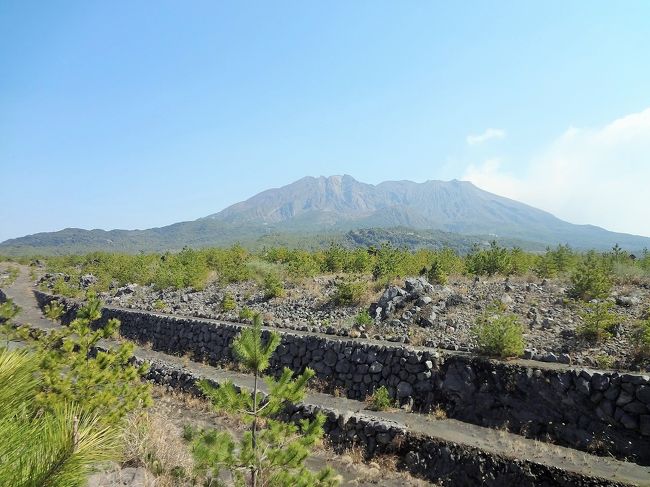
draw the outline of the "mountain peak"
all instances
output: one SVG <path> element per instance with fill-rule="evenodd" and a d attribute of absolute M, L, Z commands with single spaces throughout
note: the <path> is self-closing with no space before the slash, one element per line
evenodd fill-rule
<path fill-rule="evenodd" d="M 183 222 L 155 229 L 131 231 L 110 231 L 73 229 L 24 237 L 0 244 L 0 250 L 29 247 L 35 253 L 44 248 L 69 249 L 71 245 L 89 250 L 130 248 L 143 249 L 174 249 L 186 245 L 203 246 L 258 238 L 269 233 L 300 234 L 332 234 L 352 230 L 376 228 L 399 228 L 403 231 L 424 230 L 449 232 L 484 239 L 498 237 L 536 244 L 536 247 L 566 243 L 578 248 L 609 249 L 617 242 L 624 249 L 636 251 L 650 246 L 650 238 L 610 232 L 595 226 L 570 224 L 531 206 L 487 192 L 469 182 L 455 179 L 450 181 L 430 180 L 420 183 L 407 180 L 387 181 L 375 185 L 360 182 L 348 174 L 317 177 L 307 176 L 283 187 L 270 189 L 207 217 L 191 222 Z"/>

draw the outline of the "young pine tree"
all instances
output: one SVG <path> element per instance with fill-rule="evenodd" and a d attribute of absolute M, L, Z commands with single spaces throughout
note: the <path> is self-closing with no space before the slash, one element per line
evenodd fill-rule
<path fill-rule="evenodd" d="M 125 342 L 104 351 L 94 351 L 100 340 L 114 337 L 121 323 L 115 319 L 108 320 L 104 326 L 93 329 L 93 323 L 101 318 L 101 301 L 91 294 L 83 307 L 78 310 L 76 317 L 67 327 L 61 327 L 38 340 L 35 344 L 41 378 L 39 385 L 40 390 L 36 397 L 36 402 L 42 409 L 53 410 L 63 402 L 71 401 L 81 405 L 85 411 L 98 415 L 103 422 L 117 424 L 131 411 L 141 406 L 148 406 L 151 401 L 150 392 L 151 386 L 140 379 L 147 371 L 147 365 L 137 366 L 131 363 L 133 352 L 133 345 L 129 342 Z"/>
<path fill-rule="evenodd" d="M 194 440 L 193 452 L 198 465 L 206 472 L 208 485 L 217 485 L 217 478 L 221 469 L 229 470 L 236 486 L 277 487 L 285 486 L 322 487 L 338 485 L 338 479 L 329 467 L 315 473 L 308 470 L 304 464 L 310 450 L 323 435 L 324 415 L 320 414 L 312 421 L 303 420 L 297 425 L 275 419 L 288 402 L 294 403 L 303 399 L 307 381 L 315 374 L 309 367 L 300 375 L 294 378 L 290 369 L 286 368 L 278 379 L 264 378 L 269 393 L 265 395 L 260 391 L 259 380 L 269 365 L 271 356 L 280 343 L 279 334 L 271 332 L 264 342 L 260 315 L 255 315 L 252 326 L 242 331 L 233 344 L 233 352 L 243 366 L 253 374 L 253 392 L 238 390 L 232 382 L 227 382 L 216 388 L 206 381 L 201 382 L 200 387 L 212 401 L 216 409 L 235 413 L 251 426 L 236 445 L 236 441 L 228 432 L 204 431 Z"/>

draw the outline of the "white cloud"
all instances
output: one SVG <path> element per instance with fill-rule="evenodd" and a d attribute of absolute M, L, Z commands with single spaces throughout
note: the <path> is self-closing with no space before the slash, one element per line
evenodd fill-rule
<path fill-rule="evenodd" d="M 641 112 L 624 116 L 598 129 L 582 129 L 571 127 L 548 147 L 544 152 L 531 160 L 520 175 L 515 175 L 504 169 L 499 159 L 491 159 L 480 165 L 472 165 L 468 167 L 462 179 L 468 180 L 482 188 L 532 205 L 550 212 L 570 222 L 595 224 L 611 230 L 650 236 L 650 108 Z"/>
<path fill-rule="evenodd" d="M 468 135 L 466 138 L 467 143 L 470 145 L 474 145 L 482 143 L 487 141 L 491 139 L 502 139 L 506 137 L 506 133 L 505 130 L 492 128 L 487 128 L 482 134 L 474 135 Z"/>

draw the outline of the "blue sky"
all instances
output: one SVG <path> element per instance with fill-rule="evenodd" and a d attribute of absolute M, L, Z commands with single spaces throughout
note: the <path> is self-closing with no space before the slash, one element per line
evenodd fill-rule
<path fill-rule="evenodd" d="M 41 2 L 4 0 L 0 10 L 0 240 L 72 226 L 86 228 L 147 228 L 205 216 L 265 189 L 280 186 L 307 175 L 349 174 L 370 184 L 391 179 L 469 179 L 487 189 L 534 204 L 572 222 L 597 224 L 617 230 L 650 235 L 648 191 L 631 194 L 650 170 L 650 1 L 487 2 L 276 2 Z"/>

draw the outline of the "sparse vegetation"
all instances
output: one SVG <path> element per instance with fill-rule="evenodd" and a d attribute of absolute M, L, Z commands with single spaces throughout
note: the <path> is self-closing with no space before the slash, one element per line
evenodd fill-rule
<path fill-rule="evenodd" d="M 609 355 L 605 353 L 600 354 L 596 355 L 595 360 L 596 363 L 599 369 L 609 369 L 613 368 L 614 362 L 614 358 Z"/>
<path fill-rule="evenodd" d="M 247 307 L 243 307 L 240 311 L 239 314 L 239 318 L 245 320 L 251 320 L 253 319 L 255 315 L 254 311 Z"/>
<path fill-rule="evenodd" d="M 156 476 L 156 486 L 165 487 L 173 487 L 181 485 L 195 485 L 193 472 L 194 464 L 192 456 L 188 449 L 184 439 L 185 434 L 164 416 L 157 412 L 142 411 L 130 415 L 124 429 L 123 440 L 124 444 L 123 463 L 132 466 L 144 466 Z"/>
<path fill-rule="evenodd" d="M 17 277 L 19 272 L 17 267 L 13 266 L 9 266 L 3 271 L 0 270 L 0 272 L 4 272 L 4 274 L 0 274 L 0 287 L 9 286 L 14 283 Z"/>

